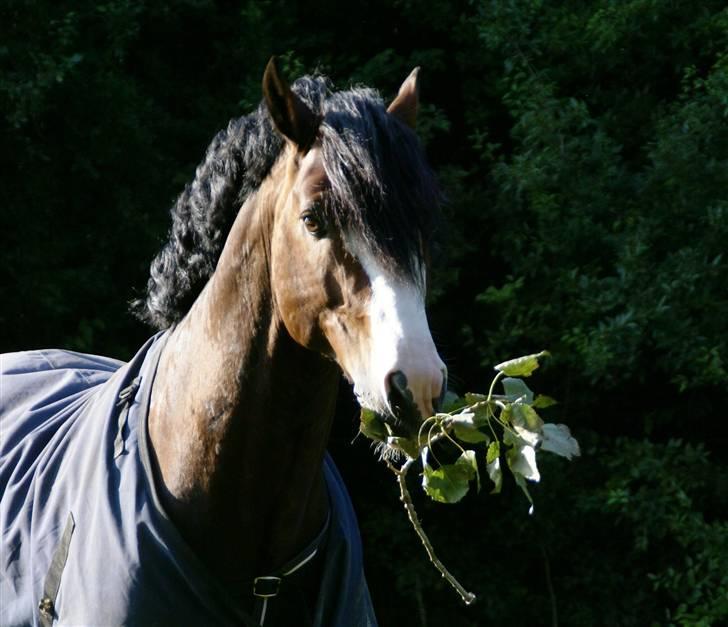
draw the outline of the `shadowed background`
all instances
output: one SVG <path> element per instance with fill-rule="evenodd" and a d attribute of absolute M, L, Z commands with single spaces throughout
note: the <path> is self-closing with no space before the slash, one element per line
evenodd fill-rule
<path fill-rule="evenodd" d="M 30 2 L 4 1 L 0 10 L 0 351 L 57 346 L 128 359 L 152 332 L 128 315 L 128 302 L 143 291 L 150 263 L 169 226 L 168 210 L 219 128 L 258 105 L 262 71 L 271 54 L 279 54 L 288 79 L 319 69 L 341 89 L 353 84 L 373 85 L 389 100 L 414 65 L 423 66 L 419 133 L 448 196 L 447 225 L 440 233 L 430 297 L 431 328 L 457 391 L 482 391 L 490 381 L 493 363 L 548 347 L 554 357 L 535 377 L 532 387 L 561 401 L 543 415 L 550 422 L 567 422 L 582 444 L 583 457 L 573 463 L 543 458 L 541 484 L 534 487 L 535 515 L 509 481 L 500 496 L 471 496 L 455 507 L 416 500 L 424 524 L 445 563 L 481 600 L 465 609 L 432 568 L 401 509 L 394 480 L 356 433 L 359 418 L 348 387 L 344 385 L 331 449 L 349 485 L 360 518 L 370 587 L 381 625 L 711 625 L 728 621 L 728 461 L 725 422 L 728 375 L 728 107 L 728 11 L 722 2 L 670 3 L 653 0 L 558 2 L 531 0 L 288 2 L 214 2 L 210 0 Z"/>

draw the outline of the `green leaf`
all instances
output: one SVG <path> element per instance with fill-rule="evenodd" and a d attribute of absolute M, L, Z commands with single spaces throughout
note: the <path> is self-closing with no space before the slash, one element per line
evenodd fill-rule
<path fill-rule="evenodd" d="M 464 397 L 467 404 L 466 407 L 469 411 L 475 413 L 474 425 L 477 427 L 488 425 L 490 409 L 487 404 L 482 403 L 488 399 L 487 395 L 475 393 L 466 393 Z M 472 405 L 480 405 L 473 409 Z"/>
<path fill-rule="evenodd" d="M 543 421 L 534 409 L 529 405 L 519 403 L 515 403 L 510 406 L 510 422 L 515 426 L 522 427 L 534 432 L 539 432 L 543 426 Z"/>
<path fill-rule="evenodd" d="M 541 351 L 540 353 L 523 356 L 501 363 L 495 366 L 496 370 L 502 372 L 510 377 L 530 376 L 539 366 L 539 359 L 549 355 L 548 351 Z"/>
<path fill-rule="evenodd" d="M 500 443 L 497 441 L 493 441 L 488 448 L 486 456 L 486 466 L 489 477 L 494 484 L 494 487 L 490 494 L 499 494 L 502 488 L 502 473 L 499 455 L 500 455 Z"/>
<path fill-rule="evenodd" d="M 499 458 L 500 452 L 500 442 L 496 440 L 490 444 L 487 450 L 486 458 L 486 462 L 489 464 L 495 460 Z"/>
<path fill-rule="evenodd" d="M 474 475 L 477 475 L 478 469 L 475 451 L 471 450 L 465 450 L 454 464 L 459 465 L 466 467 L 470 467 Z"/>
<path fill-rule="evenodd" d="M 467 399 L 460 397 L 449 389 L 446 393 L 442 403 L 442 413 L 451 413 L 468 405 Z"/>
<path fill-rule="evenodd" d="M 511 403 L 521 399 L 528 405 L 533 404 L 534 394 L 528 387 L 521 379 L 508 377 L 502 380 L 504 391 L 506 396 Z"/>
<path fill-rule="evenodd" d="M 512 422 L 512 409 L 513 405 L 509 403 L 502 408 L 499 418 L 500 422 L 506 425 L 510 425 Z"/>
<path fill-rule="evenodd" d="M 476 422 L 476 417 L 474 413 L 469 413 L 463 412 L 448 419 L 449 424 L 453 424 L 454 433 L 457 439 L 464 442 L 476 444 L 483 442 L 490 442 L 489 436 L 479 431 Z"/>
<path fill-rule="evenodd" d="M 477 474 L 477 464 L 474 459 L 475 455 L 474 451 L 465 451 L 454 464 L 443 465 L 435 471 L 426 462 L 423 466 L 423 476 L 422 485 L 424 490 L 433 500 L 444 503 L 455 503 L 461 500 L 469 490 L 469 483 Z M 425 453 L 422 457 L 426 460 L 427 456 Z"/>
<path fill-rule="evenodd" d="M 539 394 L 535 398 L 532 404 L 533 408 L 546 408 L 558 404 L 558 401 L 548 396 Z"/>
<path fill-rule="evenodd" d="M 489 423 L 490 418 L 492 411 L 489 406 L 484 404 L 477 407 L 473 410 L 475 414 L 473 420 L 474 425 L 478 428 L 485 426 Z"/>
<path fill-rule="evenodd" d="M 362 408 L 360 415 L 360 432 L 367 437 L 375 441 L 386 442 L 388 434 L 385 425 L 377 414 L 370 409 Z"/>
<path fill-rule="evenodd" d="M 402 437 L 396 437 L 392 436 L 387 438 L 387 444 L 404 452 L 410 459 L 416 459 L 419 455 L 420 451 L 415 441 L 413 440 Z"/>
<path fill-rule="evenodd" d="M 488 396 L 483 394 L 477 393 L 466 393 L 464 397 L 467 405 L 472 405 L 487 400 Z"/>
<path fill-rule="evenodd" d="M 456 465 L 461 463 L 463 464 L 468 463 L 473 470 L 476 480 L 478 493 L 481 488 L 480 476 L 477 461 L 476 455 L 475 451 L 471 450 L 465 450 L 461 455 L 459 459 L 457 460 Z"/>
<path fill-rule="evenodd" d="M 575 456 L 580 456 L 580 448 L 576 439 L 571 436 L 569 428 L 563 424 L 554 424 L 548 423 L 543 425 L 542 432 L 543 438 L 541 446 L 541 450 L 548 451 L 561 456 L 565 457 L 570 460 Z"/>
<path fill-rule="evenodd" d="M 458 440 L 471 444 L 486 443 L 490 442 L 490 437 L 486 434 L 473 427 L 467 427 L 459 425 L 454 425 L 454 433 Z"/>
<path fill-rule="evenodd" d="M 500 458 L 497 458 L 492 462 L 486 465 L 489 477 L 494 484 L 491 494 L 498 494 L 501 492 L 503 479 L 501 466 L 500 462 Z"/>

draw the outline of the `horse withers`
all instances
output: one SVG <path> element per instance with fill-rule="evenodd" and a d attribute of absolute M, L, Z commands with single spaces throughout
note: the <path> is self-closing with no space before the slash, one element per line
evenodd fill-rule
<path fill-rule="evenodd" d="M 431 338 L 424 307 L 427 250 L 440 202 L 439 190 L 413 130 L 418 106 L 417 69 L 407 78 L 388 108 L 370 88 L 333 92 L 325 77 L 302 77 L 289 87 L 271 60 L 263 76 L 263 102 L 253 114 L 233 121 L 215 137 L 194 178 L 174 204 L 169 239 L 152 264 L 146 299 L 135 304 L 136 312 L 159 330 L 129 363 L 55 349 L 2 355 L 0 398 L 0 527 L 0 623 L 7 625 L 209 624 L 358 626 L 377 624 L 363 573 L 359 532 L 349 497 L 326 450 L 341 370 L 352 383 L 359 403 L 386 417 L 393 433 L 411 433 L 422 418 L 432 414 L 445 387 L 446 371 Z"/>

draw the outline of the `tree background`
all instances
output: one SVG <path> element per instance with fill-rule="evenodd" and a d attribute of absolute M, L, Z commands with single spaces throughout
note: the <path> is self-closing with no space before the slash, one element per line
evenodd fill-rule
<path fill-rule="evenodd" d="M 149 262 L 165 237 L 169 208 L 219 128 L 258 104 L 262 71 L 270 54 L 279 54 L 289 78 L 319 69 L 341 87 L 367 83 L 391 98 L 413 65 L 423 66 L 419 134 L 449 196 L 429 308 L 434 335 L 458 392 L 484 390 L 498 361 L 548 347 L 554 356 L 533 381 L 535 388 L 561 400 L 544 417 L 569 424 L 583 446 L 578 461 L 543 460 L 534 516 L 512 486 L 499 496 L 470 497 L 456 507 L 417 501 L 424 524 L 449 567 L 481 600 L 465 609 L 432 568 L 401 510 L 394 481 L 356 433 L 356 409 L 345 385 L 331 448 L 350 488 L 361 523 L 369 583 L 381 625 L 715 625 L 728 623 L 728 465 L 726 429 L 728 342 L 728 13 L 724 1 L 586 0 L 575 2 L 532 0 L 354 0 L 216 2 L 212 0 L 106 1 L 4 0 L 0 9 L 0 351 L 56 346 L 129 358 L 151 332 L 128 314 L 128 304 L 145 286 Z"/>

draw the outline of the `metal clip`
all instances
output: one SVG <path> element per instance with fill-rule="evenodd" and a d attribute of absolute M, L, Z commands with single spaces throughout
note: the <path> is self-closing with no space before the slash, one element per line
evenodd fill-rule
<path fill-rule="evenodd" d="M 48 626 L 52 624 L 55 614 L 55 608 L 52 599 L 45 595 L 41 600 L 38 606 L 39 611 L 41 616 L 40 624 L 44 626 Z"/>
<path fill-rule="evenodd" d="M 274 576 L 263 576 L 255 578 L 253 588 L 253 592 L 254 596 L 265 599 L 274 597 L 278 595 L 282 578 Z"/>

